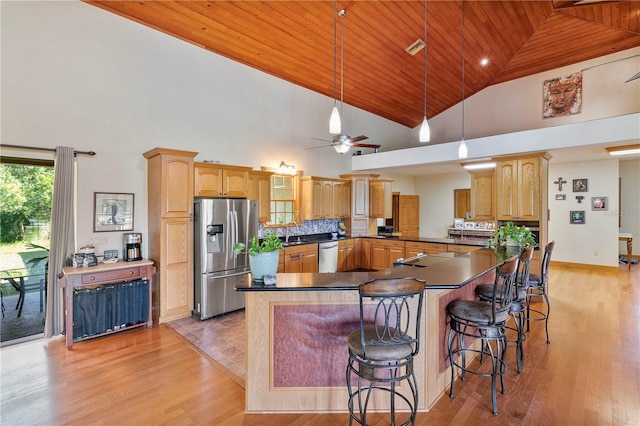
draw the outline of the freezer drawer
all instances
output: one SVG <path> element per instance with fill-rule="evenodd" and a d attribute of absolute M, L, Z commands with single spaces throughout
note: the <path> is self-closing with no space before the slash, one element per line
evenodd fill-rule
<path fill-rule="evenodd" d="M 245 307 L 244 293 L 235 290 L 235 286 L 239 281 L 244 280 L 249 272 L 248 268 L 224 274 L 203 274 L 200 278 L 199 288 L 196 288 L 196 298 L 193 313 L 202 320 L 226 313 L 241 309 Z"/>

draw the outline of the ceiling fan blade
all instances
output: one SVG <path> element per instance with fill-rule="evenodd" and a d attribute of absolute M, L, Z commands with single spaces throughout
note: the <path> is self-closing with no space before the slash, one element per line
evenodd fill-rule
<path fill-rule="evenodd" d="M 310 149 L 314 149 L 330 147 L 333 145 L 324 145 L 322 146 L 317 146 L 305 148 L 305 149 L 309 150 Z"/>
<path fill-rule="evenodd" d="M 326 142 L 331 144 L 332 142 L 333 144 L 333 141 L 324 139 L 311 137 L 310 139 L 315 140 Z"/>
<path fill-rule="evenodd" d="M 630 82 L 639 78 L 640 78 L 640 72 L 636 74 L 630 78 L 626 81 L 624 82 L 626 83 Z"/>
<path fill-rule="evenodd" d="M 357 136 L 350 139 L 350 142 L 353 146 L 353 144 L 362 140 L 368 139 L 368 137 L 364 135 L 359 135 L 361 136 Z"/>
<path fill-rule="evenodd" d="M 354 147 L 372 148 L 375 149 L 380 148 L 381 145 L 377 144 L 365 144 L 355 143 L 351 145 Z"/>

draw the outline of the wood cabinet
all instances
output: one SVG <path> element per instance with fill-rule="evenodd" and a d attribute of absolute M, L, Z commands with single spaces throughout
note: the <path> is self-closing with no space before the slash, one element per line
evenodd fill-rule
<path fill-rule="evenodd" d="M 195 196 L 205 197 L 247 198 L 249 190 L 249 171 L 251 171 L 251 167 L 217 164 L 213 163 L 195 162 L 195 175 L 194 188 Z"/>
<path fill-rule="evenodd" d="M 471 172 L 471 179 L 470 204 L 471 210 L 471 218 L 474 220 L 495 220 L 495 173 L 493 170 L 489 172 Z M 455 216 L 458 217 L 466 217 L 464 216 Z"/>
<path fill-rule="evenodd" d="M 301 216 L 302 220 L 316 220 L 323 219 L 340 218 L 345 209 L 342 203 L 343 198 L 342 185 L 345 181 L 335 179 L 310 176 L 301 178 L 302 197 Z"/>
<path fill-rule="evenodd" d="M 334 213 L 337 218 L 348 219 L 351 215 L 351 182 L 347 181 L 342 181 L 338 182 L 334 182 L 333 191 L 333 203 Z"/>
<path fill-rule="evenodd" d="M 356 240 L 352 239 L 347 239 L 343 240 L 338 240 L 338 266 L 337 271 L 339 272 L 350 271 L 356 268 L 359 263 L 356 259 Z"/>
<path fill-rule="evenodd" d="M 356 242 L 356 247 L 357 257 L 355 258 L 359 260 L 359 268 L 367 270 L 371 268 L 371 240 L 367 238 L 358 238 Z"/>
<path fill-rule="evenodd" d="M 408 258 L 413 257 L 420 253 L 423 253 L 427 255 L 435 255 L 447 252 L 447 244 L 441 243 L 415 242 L 405 242 L 405 257 Z"/>
<path fill-rule="evenodd" d="M 548 161 L 550 157 L 544 153 L 539 153 L 526 156 L 496 158 L 496 211 L 498 220 L 538 221 L 546 218 Z"/>
<path fill-rule="evenodd" d="M 372 239 L 370 242 L 370 269 L 377 270 L 381 270 L 391 268 L 397 259 L 405 257 L 405 245 L 404 241 L 379 239 L 379 240 Z"/>
<path fill-rule="evenodd" d="M 149 258 L 155 261 L 157 269 L 157 278 L 153 296 L 153 315 L 161 323 L 190 315 L 193 308 L 194 291 L 193 270 L 193 222 L 194 158 L 198 152 L 180 151 L 160 148 L 156 148 L 143 154 L 148 161 L 148 237 Z"/>
<path fill-rule="evenodd" d="M 419 237 L 419 221 L 420 217 L 419 212 L 419 208 L 420 200 L 418 195 L 400 195 L 398 198 L 398 226 L 397 231 L 401 232 L 402 237 L 413 238 Z"/>
<path fill-rule="evenodd" d="M 249 199 L 258 201 L 258 220 L 262 223 L 270 222 L 270 196 L 271 188 L 270 183 L 272 172 L 251 170 L 248 174 L 248 193 L 247 198 Z"/>
<path fill-rule="evenodd" d="M 373 179 L 369 181 L 369 188 L 370 192 L 369 197 L 369 217 L 376 218 L 391 218 L 393 213 L 392 208 L 392 179 Z"/>
<path fill-rule="evenodd" d="M 478 250 L 484 247 L 480 246 L 462 245 L 456 244 L 449 244 L 447 248 L 447 251 L 453 253 L 467 253 Z"/>
<path fill-rule="evenodd" d="M 289 273 L 314 273 L 318 272 L 318 244 L 302 244 L 304 245 L 286 247 L 284 251 L 284 272 Z"/>

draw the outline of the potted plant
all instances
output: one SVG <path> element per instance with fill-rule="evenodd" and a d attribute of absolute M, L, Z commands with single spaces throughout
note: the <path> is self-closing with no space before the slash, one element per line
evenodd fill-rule
<path fill-rule="evenodd" d="M 535 235 L 524 226 L 519 226 L 511 222 L 506 222 L 495 231 L 494 235 L 499 245 L 518 246 L 525 248 L 535 245 Z"/>
<path fill-rule="evenodd" d="M 282 242 L 275 232 L 267 233 L 261 241 L 255 235 L 250 239 L 251 243 L 250 248 L 246 251 L 249 255 L 249 264 L 253 279 L 259 281 L 263 280 L 264 276 L 275 275 L 278 269 L 279 253 L 284 247 Z M 246 250 L 246 246 L 244 243 L 238 243 L 233 247 L 234 254 L 239 254 Z"/>

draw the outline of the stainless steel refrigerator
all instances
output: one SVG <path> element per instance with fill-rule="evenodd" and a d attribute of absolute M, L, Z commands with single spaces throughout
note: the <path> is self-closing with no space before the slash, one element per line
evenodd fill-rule
<path fill-rule="evenodd" d="M 245 278 L 249 271 L 249 263 L 248 254 L 244 253 L 236 255 L 233 251 L 234 244 L 241 242 L 249 246 L 249 239 L 258 233 L 258 212 L 257 201 L 241 199 L 214 199 L 196 198 L 194 208 L 194 261 L 195 298 L 193 314 L 203 320 L 221 314 L 244 308 L 244 293 L 234 290 L 236 283 Z"/>

